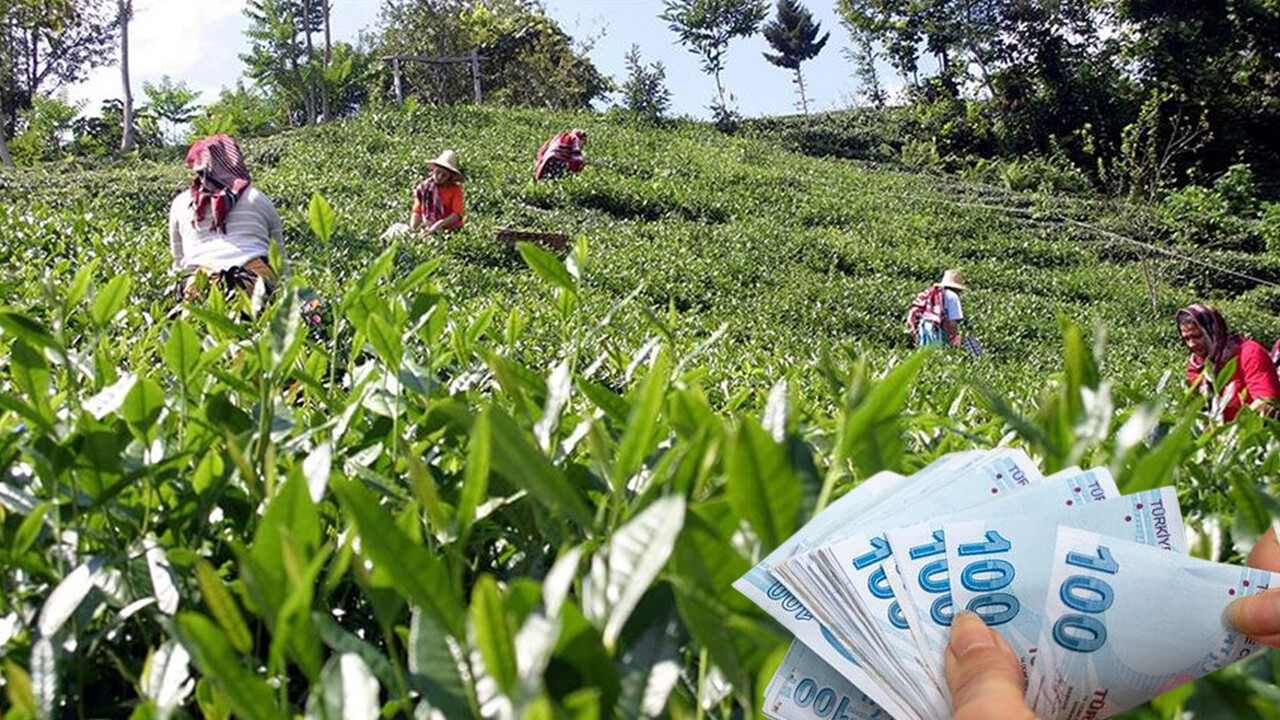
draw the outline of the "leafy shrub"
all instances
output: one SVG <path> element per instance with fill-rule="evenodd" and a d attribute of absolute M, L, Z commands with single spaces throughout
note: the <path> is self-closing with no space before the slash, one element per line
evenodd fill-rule
<path fill-rule="evenodd" d="M 665 69 L 661 62 L 655 62 L 647 66 L 642 63 L 638 44 L 632 44 L 625 58 L 627 73 L 627 77 L 620 89 L 623 107 L 638 117 L 651 122 L 661 120 L 668 110 L 670 105 L 671 95 L 665 84 Z"/>
<path fill-rule="evenodd" d="M 480 717 L 481 696 L 520 715 L 640 718 L 653 705 L 661 717 L 759 717 L 760 690 L 787 645 L 772 623 L 726 584 L 819 506 L 881 468 L 910 472 L 947 450 L 1021 443 L 1052 470 L 1072 464 L 1110 466 L 1122 487 L 1176 481 L 1191 528 L 1220 537 L 1223 557 L 1244 551 L 1258 515 L 1235 510 L 1275 493 L 1275 426 L 1249 415 L 1227 428 L 1205 424 L 1173 374 L 1184 358 L 1169 318 L 1197 295 L 1161 263 L 1154 310 L 1138 263 L 1056 230 L 1052 234 L 980 205 L 1008 194 L 925 176 L 806 157 L 760 139 L 722 136 L 706 126 L 675 122 L 662 131 L 595 116 L 458 108 L 370 116 L 245 142 L 257 183 L 283 210 L 290 261 L 284 289 L 262 318 L 241 322 L 214 297 L 169 319 L 165 208 L 186 177 L 179 163 L 0 172 L 0 293 L 0 478 L 6 486 L 1 527 L 5 679 L 24 706 L 91 707 L 96 716 L 294 717 L 353 686 L 376 688 L 364 715 Z M 377 235 L 407 210 L 407 192 L 421 176 L 424 136 L 458 148 L 467 164 L 468 225 L 458 232 L 387 249 Z M 958 353 L 908 355 L 900 321 L 912 294 L 954 264 L 969 276 L 965 306 L 988 354 L 976 362 Z M 1264 657 L 1214 676 L 1131 717 L 1170 717 L 1184 712 L 1271 720 L 1247 703 L 1274 693 L 1275 659 Z M 531 150 L 555 128 L 599 123 L 584 174 L 545 186 L 527 181 Z M 576 242 L 565 259 L 493 242 L 493 230 L 506 224 L 569 233 Z M 1224 298 L 1233 326 L 1259 333 L 1271 317 L 1248 296 Z M 302 332 L 303 288 L 328 300 L 323 332 Z M 883 424 L 863 439 L 841 431 L 877 397 L 901 402 L 871 409 Z M 1105 359 L 1076 324 L 1055 325 L 1054 312 L 1110 331 Z M 776 496 L 770 530 L 737 497 Z M 676 208 L 651 218 L 589 206 L 588 197 L 612 208 Z M 160 668 L 170 668 L 175 695 L 148 694 Z M 740 472 L 765 452 L 777 474 Z"/>

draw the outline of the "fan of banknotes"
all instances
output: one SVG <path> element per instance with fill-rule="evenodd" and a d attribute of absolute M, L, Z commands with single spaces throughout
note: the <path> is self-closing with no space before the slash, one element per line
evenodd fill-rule
<path fill-rule="evenodd" d="M 765 713 L 776 720 L 940 720 L 952 717 L 942 664 L 955 611 L 973 610 L 1004 637 L 1021 660 L 1028 679 L 1027 702 L 1043 720 L 1103 720 L 1258 651 L 1261 647 L 1227 625 L 1223 612 L 1230 601 L 1280 582 L 1280 574 L 1189 558 L 1175 491 L 1168 487 L 1122 496 L 1106 469 L 1070 469 L 1045 477 L 1020 449 L 950 453 L 909 477 L 887 472 L 873 476 L 827 508 L 740 579 L 734 586 L 792 631 L 796 638 L 765 692 Z"/>

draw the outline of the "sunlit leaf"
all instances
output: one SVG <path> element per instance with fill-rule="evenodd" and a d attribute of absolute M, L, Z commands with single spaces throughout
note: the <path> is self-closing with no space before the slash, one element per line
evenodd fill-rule
<path fill-rule="evenodd" d="M 126 304 L 132 285 L 132 281 L 128 274 L 119 274 L 114 277 L 102 288 L 98 292 L 91 309 L 91 317 L 95 325 L 99 327 L 104 327 L 113 320 Z"/>
<path fill-rule="evenodd" d="M 517 246 L 519 252 L 526 263 L 532 269 L 547 282 L 560 287 L 570 292 L 576 292 L 576 285 L 573 277 L 558 258 L 551 253 L 533 244 L 526 242 L 519 242 Z"/>
<path fill-rule="evenodd" d="M 744 419 L 728 444 L 726 452 L 727 490 L 728 498 L 739 515 L 747 521 L 760 539 L 762 552 L 767 554 L 791 536 L 798 524 L 802 489 L 790 465 L 785 448 L 777 443 L 768 433 L 753 420 Z"/>
<path fill-rule="evenodd" d="M 656 501 L 614 532 L 605 548 L 592 558 L 592 571 L 583 588 L 584 608 L 602 630 L 605 646 L 612 648 L 636 605 L 667 562 L 684 522 L 685 502 L 683 496 L 667 496 Z"/>
<path fill-rule="evenodd" d="M 493 576 L 482 575 L 473 589 L 470 610 L 470 635 L 483 660 L 486 671 L 497 683 L 502 692 L 510 694 L 516 686 L 517 666 L 510 622 Z"/>
<path fill-rule="evenodd" d="M 185 612 L 178 615 L 176 621 L 179 639 L 190 654 L 202 674 L 207 678 L 236 715 L 247 720 L 285 720 L 288 716 L 277 707 L 274 694 L 266 682 L 242 665 L 239 656 L 222 630 L 207 618 L 197 613 Z"/>

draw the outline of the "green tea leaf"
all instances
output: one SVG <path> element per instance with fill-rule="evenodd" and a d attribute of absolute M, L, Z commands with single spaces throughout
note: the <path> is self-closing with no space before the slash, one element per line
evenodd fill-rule
<path fill-rule="evenodd" d="M 778 443 L 753 419 L 744 418 L 729 442 L 726 453 L 727 494 L 729 501 L 741 517 L 746 519 L 760 540 L 762 554 L 768 554 L 793 534 L 797 527 L 802 499 L 802 488 L 788 460 L 786 448 Z"/>
<path fill-rule="evenodd" d="M 488 414 L 481 414 L 474 425 L 468 441 L 466 470 L 457 510 L 457 517 L 460 541 L 465 542 L 479 506 L 487 498 L 492 447 L 490 420 Z"/>
<path fill-rule="evenodd" d="M 179 640 L 191 655 L 201 672 L 218 692 L 218 702 L 226 702 L 236 715 L 247 720 L 287 720 L 288 716 L 277 707 L 273 691 L 263 680 L 242 665 L 239 656 L 222 630 L 205 616 L 192 612 L 184 612 L 177 616 L 176 627 Z M 206 703 L 201 699 L 200 703 L 203 708 Z"/>
<path fill-rule="evenodd" d="M 190 384 L 196 370 L 200 363 L 202 350 L 200 341 L 194 330 L 186 320 L 179 318 L 171 326 L 168 340 L 165 345 L 165 360 L 169 368 L 184 386 Z"/>
<path fill-rule="evenodd" d="M 416 608 L 412 615 L 408 643 L 408 667 L 411 674 L 410 684 L 448 719 L 468 720 L 478 717 L 477 704 L 467 679 L 470 675 L 469 665 L 456 636 L 449 633 L 429 615 Z"/>
<path fill-rule="evenodd" d="M 360 656 L 353 653 L 345 653 L 331 657 L 322 670 L 319 682 L 312 686 L 306 709 L 305 720 L 341 720 L 345 718 L 376 718 L 380 717 L 379 686 L 378 681 Z"/>
<path fill-rule="evenodd" d="M 329 202 L 319 193 L 313 193 L 309 203 L 308 210 L 309 225 L 314 234 L 319 238 L 322 244 L 328 244 L 335 226 L 335 214 Z"/>
<path fill-rule="evenodd" d="M 108 325 L 125 306 L 132 286 L 132 281 L 129 275 L 121 274 L 114 277 L 98 292 L 91 309 L 91 317 L 95 325 L 102 328 Z"/>
<path fill-rule="evenodd" d="M 370 341 L 375 350 L 388 368 L 396 369 L 400 367 L 403 347 L 399 334 L 379 315 L 370 315 L 367 330 Z"/>
<path fill-rule="evenodd" d="M 326 613 L 312 612 L 312 621 L 324 643 L 334 651 L 341 654 L 353 653 L 359 655 L 381 683 L 388 688 L 396 686 L 395 672 L 390 662 L 378 649 L 358 637 L 344 628 Z"/>
<path fill-rule="evenodd" d="M 1192 434 L 1193 417 L 1187 416 L 1160 441 L 1156 447 L 1137 460 L 1127 479 L 1121 478 L 1118 484 L 1123 492 L 1127 494 L 1135 493 L 1166 485 L 1172 484 L 1173 475 L 1185 456 L 1194 449 Z"/>
<path fill-rule="evenodd" d="M 52 349 L 60 357 L 65 357 L 65 352 L 61 346 L 55 339 L 46 326 L 35 320 L 17 312 L 8 310 L 0 310 L 0 329 L 35 348 Z"/>
<path fill-rule="evenodd" d="M 69 287 L 63 304 L 64 312 L 68 313 L 85 298 L 92 282 L 93 276 L 100 262 L 101 257 L 94 257 L 78 269 Z"/>
<path fill-rule="evenodd" d="M 614 532 L 603 550 L 593 558 L 591 573 L 583 588 L 583 609 L 602 629 L 604 644 L 613 649 L 626 622 L 644 594 L 667 563 L 684 523 L 685 503 L 683 496 L 667 496 L 656 501 Z"/>
<path fill-rule="evenodd" d="M 11 547 L 12 556 L 16 558 L 26 553 L 36 541 L 44 525 L 44 519 L 53 506 L 52 502 L 46 501 L 38 506 L 29 514 L 25 517 L 15 533 Z"/>
<path fill-rule="evenodd" d="M 169 640 L 149 654 L 144 664 L 140 683 L 143 696 L 155 703 L 157 715 L 161 719 L 169 717 L 185 700 L 192 690 L 189 665 L 190 655 L 184 646 L 174 640 Z"/>
<path fill-rule="evenodd" d="M 653 364 L 638 388 L 636 401 L 632 406 L 615 458 L 614 481 L 615 493 L 625 487 L 627 482 L 640 468 L 646 455 L 653 450 L 659 417 L 666 393 L 669 369 L 666 352 L 659 352 Z"/>
<path fill-rule="evenodd" d="M 513 419 L 498 407 L 491 405 L 482 412 L 482 417 L 487 416 L 490 433 L 492 471 L 514 484 L 525 489 L 553 513 L 562 513 L 585 528 L 592 524 L 592 513 L 581 493 L 566 480 L 561 473 L 536 446 L 529 434 L 519 428 Z"/>
<path fill-rule="evenodd" d="M 121 413 L 125 420 L 140 431 L 145 433 L 152 428 L 164 407 L 164 391 L 155 381 L 140 375 L 121 405 Z"/>
<path fill-rule="evenodd" d="M 198 584 L 201 590 L 205 604 L 226 633 L 226 637 L 237 652 L 242 653 L 248 652 L 252 645 L 252 637 L 236 602 L 211 564 L 202 559 L 195 563 Z M 185 612 L 185 615 L 197 617 L 204 622 L 204 617 Z M 188 645 L 188 650 L 198 658 L 198 653 Z M 220 631 L 219 637 L 224 637 Z"/>
<path fill-rule="evenodd" d="M 11 347 L 9 356 L 13 381 L 31 400 L 32 406 L 43 411 L 47 406 L 49 399 L 50 374 L 49 366 L 44 357 L 26 342 L 20 339 Z"/>
<path fill-rule="evenodd" d="M 4 673 L 6 681 L 6 695 L 11 707 L 23 713 L 27 718 L 35 718 L 39 716 L 39 708 L 35 696 L 30 676 L 22 667 L 16 664 L 11 659 L 5 658 L 4 663 Z"/>
<path fill-rule="evenodd" d="M 561 261 L 553 254 L 531 243 L 521 241 L 517 246 L 519 252 L 528 266 L 547 282 L 560 287 L 571 293 L 576 292 L 576 285 L 572 276 Z"/>
<path fill-rule="evenodd" d="M 416 605 L 429 611 L 457 636 L 462 634 L 463 616 L 459 595 L 443 563 L 431 552 L 414 542 L 397 527 L 393 518 L 384 511 L 368 493 L 352 481 L 333 479 L 331 488 L 344 509 L 353 519 L 359 531 L 361 542 L 361 552 L 379 566 L 394 579 L 396 591 Z"/>
<path fill-rule="evenodd" d="M 511 626 L 495 580 L 489 574 L 480 577 L 473 589 L 470 611 L 470 635 L 484 662 L 484 667 L 497 683 L 499 689 L 505 694 L 511 695 L 515 688 L 517 680 L 517 668 Z"/>

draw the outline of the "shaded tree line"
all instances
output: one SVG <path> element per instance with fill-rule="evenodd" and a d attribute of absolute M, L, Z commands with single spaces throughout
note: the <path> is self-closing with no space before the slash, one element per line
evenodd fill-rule
<path fill-rule="evenodd" d="M 1087 172 L 1097 184 L 1151 198 L 1167 188 L 1214 177 L 1236 162 L 1250 165 L 1273 189 L 1280 176 L 1280 135 L 1272 131 L 1280 117 L 1280 5 L 1242 0 L 1171 2 L 1164 0 L 837 0 L 837 10 L 862 54 L 887 62 L 902 79 L 907 103 L 931 116 L 940 153 L 1012 156 L 1035 154 L 1058 157 Z"/>

